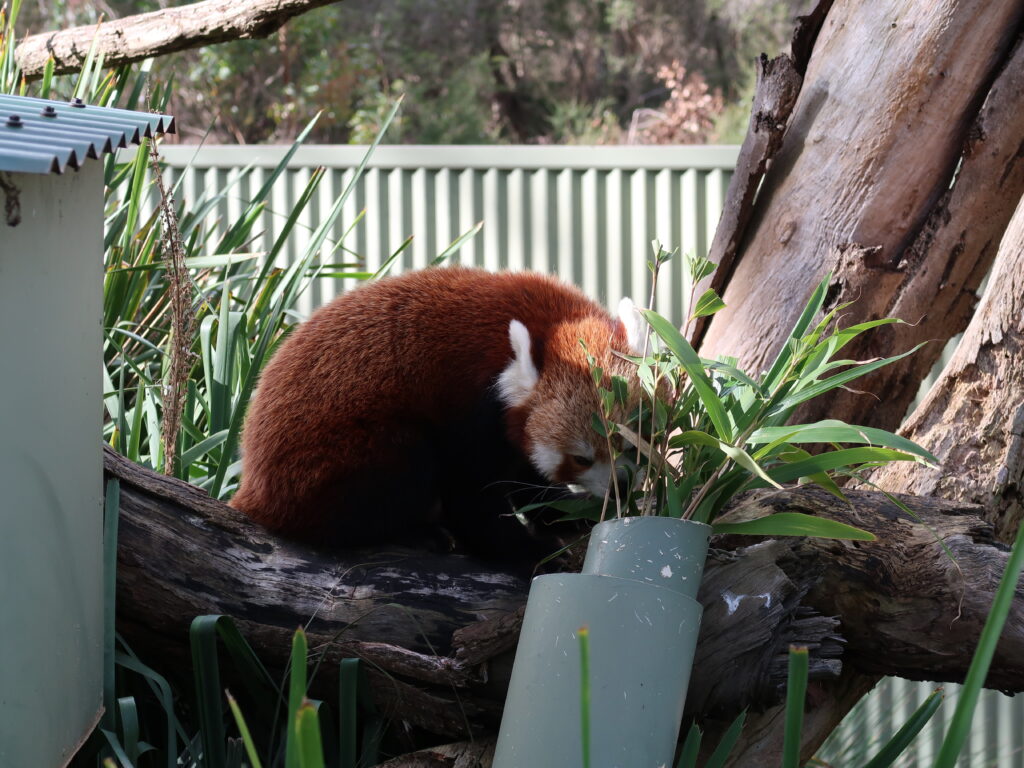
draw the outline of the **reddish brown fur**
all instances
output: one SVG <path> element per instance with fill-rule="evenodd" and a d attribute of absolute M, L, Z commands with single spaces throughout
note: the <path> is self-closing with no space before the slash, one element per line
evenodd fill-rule
<path fill-rule="evenodd" d="M 471 471 L 466 494 L 480 493 L 496 480 L 538 479 L 525 464 L 523 451 L 530 450 L 524 432 L 538 428 L 554 431 L 588 430 L 596 402 L 580 337 L 607 367 L 613 335 L 620 350 L 626 344 L 621 324 L 578 290 L 549 277 L 527 273 L 493 274 L 474 269 L 436 268 L 370 283 L 325 305 L 286 340 L 265 369 L 247 417 L 243 439 L 244 475 L 232 505 L 267 527 L 286 534 L 309 538 L 331 535 L 343 544 L 400 537 L 403 530 L 425 521 L 440 497 L 444 524 L 457 527 L 445 505 L 460 506 L 443 475 Z M 495 379 L 512 359 L 508 324 L 516 318 L 530 330 L 533 360 L 543 375 L 536 394 L 524 407 L 512 409 L 500 423 L 491 419 Z M 378 496 L 384 500 L 382 512 L 370 507 Z M 502 446 L 516 443 L 511 453 Z"/>

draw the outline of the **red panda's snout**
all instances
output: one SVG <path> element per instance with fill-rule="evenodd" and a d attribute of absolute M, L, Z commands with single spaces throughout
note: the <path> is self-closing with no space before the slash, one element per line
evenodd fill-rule
<path fill-rule="evenodd" d="M 518 440 L 534 467 L 552 483 L 580 486 L 595 496 L 604 496 L 613 480 L 622 484 L 628 475 L 625 457 L 620 456 L 613 462 L 608 440 L 593 427 L 601 406 L 591 367 L 592 363 L 602 369 L 605 387 L 609 386 L 610 375 L 618 375 L 635 382 L 635 367 L 614 353 L 635 354 L 635 330 L 625 323 L 638 316 L 630 302 L 621 306 L 619 323 L 600 316 L 564 323 L 551 331 L 546 341 L 541 368 L 537 367 L 532 355 L 529 330 L 521 323 L 513 319 L 508 330 L 514 357 L 498 380 L 499 395 L 508 408 L 517 410 L 522 427 Z M 622 418 L 621 414 L 612 414 L 612 420 Z"/>

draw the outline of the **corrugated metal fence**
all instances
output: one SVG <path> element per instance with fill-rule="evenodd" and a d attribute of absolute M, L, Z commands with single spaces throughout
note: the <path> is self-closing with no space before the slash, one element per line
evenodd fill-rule
<path fill-rule="evenodd" d="M 494 269 L 531 269 L 556 273 L 612 307 L 625 294 L 646 303 L 651 289 L 647 264 L 653 239 L 680 250 L 704 254 L 709 246 L 736 158 L 736 147 L 398 146 L 377 148 L 334 228 L 338 239 L 365 209 L 365 216 L 343 242 L 346 248 L 364 258 L 368 270 L 374 270 L 411 235 L 413 240 L 395 265 L 394 272 L 423 266 L 476 223 L 483 222 L 482 230 L 459 250 L 458 261 Z M 228 201 L 209 216 L 234 221 L 248 199 L 285 155 L 286 147 L 255 146 L 163 147 L 162 152 L 173 169 L 184 174 L 179 194 L 195 202 L 205 190 L 218 190 L 233 183 Z M 353 176 L 366 148 L 342 146 L 301 147 L 275 185 L 270 208 L 264 214 L 262 243 L 254 244 L 254 250 L 268 250 L 316 166 L 328 169 L 282 260 L 292 259 Z M 681 301 L 680 284 L 671 266 L 659 278 L 658 309 L 676 318 Z M 350 285 L 322 279 L 299 308 L 305 313 Z"/>
<path fill-rule="evenodd" d="M 366 269 L 375 270 L 412 235 L 412 240 L 394 267 L 395 272 L 424 266 L 479 221 L 483 230 L 459 250 L 458 261 L 494 269 L 533 269 L 556 273 L 611 307 L 625 294 L 647 304 L 651 279 L 647 266 L 652 240 L 704 255 L 711 241 L 737 153 L 736 147 L 617 147 L 387 146 L 378 148 L 333 229 L 337 240 L 365 213 L 343 245 L 363 258 Z M 209 214 L 210 222 L 233 222 L 288 149 L 284 147 L 256 146 L 162 147 L 175 179 L 183 175 L 179 195 L 192 202 L 231 185 L 227 200 Z M 252 249 L 268 251 L 317 166 L 328 170 L 280 260 L 285 264 L 303 251 L 309 238 L 353 176 L 366 150 L 360 147 L 308 146 L 300 148 L 273 188 L 271 206 L 263 213 L 260 238 Z M 821 753 L 834 766 L 860 766 L 893 734 L 935 686 L 889 678 L 857 706 Z M 1024 768 L 1024 701 L 986 691 L 979 706 L 971 741 L 958 764 L 962 768 Z M 930 767 L 955 704 L 957 686 L 946 686 L 947 701 L 899 764 L 903 768 Z M 671 267 L 660 278 L 656 305 L 662 313 L 680 320 L 679 281 Z M 304 314 L 355 283 L 322 278 L 302 300 L 299 308 Z"/>

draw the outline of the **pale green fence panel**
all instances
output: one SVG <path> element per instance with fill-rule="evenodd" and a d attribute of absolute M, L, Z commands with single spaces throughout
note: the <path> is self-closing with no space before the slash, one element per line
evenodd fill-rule
<path fill-rule="evenodd" d="M 909 681 L 897 678 L 885 678 L 851 712 L 818 753 L 818 757 L 830 765 L 856 768 L 866 763 L 877 751 L 909 718 L 913 712 L 934 689 L 943 687 L 944 701 L 928 725 L 897 763 L 900 768 L 931 768 L 937 756 L 957 702 L 960 686 L 953 684 L 937 684 Z M 982 692 L 974 718 L 974 726 L 957 764 L 958 768 L 1024 768 L 1024 696 L 1009 697 L 996 691 L 987 690 Z"/>
<path fill-rule="evenodd" d="M 484 229 L 458 253 L 458 261 L 491 269 L 531 269 L 556 273 L 610 306 L 626 295 L 646 304 L 652 283 L 646 264 L 654 238 L 669 246 L 704 255 L 710 244 L 737 153 L 737 147 L 383 146 L 377 149 L 334 229 L 339 239 L 363 210 L 365 217 L 343 243 L 349 251 L 365 258 L 366 269 L 375 270 L 411 235 L 412 239 L 393 271 L 423 267 L 479 221 Z M 183 174 L 179 196 L 191 201 L 234 182 L 228 201 L 210 213 L 210 222 L 231 220 L 285 154 L 286 147 L 260 146 L 165 147 L 162 151 L 176 175 Z M 316 166 L 324 166 L 328 171 L 280 263 L 291 261 L 350 180 L 366 148 L 343 146 L 302 146 L 275 185 L 270 209 L 263 214 L 261 238 L 252 249 L 268 251 Z M 680 281 L 671 266 L 659 278 L 657 307 L 672 318 L 680 315 Z M 300 310 L 305 314 L 355 282 L 323 279 L 304 298 Z M 325 252 L 324 260 L 339 261 Z"/>

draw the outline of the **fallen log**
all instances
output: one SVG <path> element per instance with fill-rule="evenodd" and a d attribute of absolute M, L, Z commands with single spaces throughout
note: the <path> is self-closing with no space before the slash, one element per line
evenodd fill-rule
<path fill-rule="evenodd" d="M 338 553 L 319 551 L 277 539 L 196 487 L 143 469 L 108 449 L 105 454 L 106 474 L 121 481 L 117 606 L 119 631 L 142 659 L 159 657 L 169 667 L 189 669 L 187 628 L 196 614 L 230 614 L 259 656 L 272 668 L 283 668 L 293 629 L 305 626 L 312 650 L 328 662 L 355 656 L 369 661 L 372 694 L 380 710 L 442 741 L 484 737 L 494 733 L 500 714 L 528 584 L 524 577 L 457 554 L 437 554 L 398 549 Z M 757 516 L 784 509 L 827 515 L 876 533 L 878 542 L 848 542 L 796 538 L 761 541 L 738 537 L 716 538 L 699 599 L 706 606 L 687 710 L 705 716 L 726 717 L 746 706 L 763 707 L 779 701 L 784 688 L 786 651 L 792 642 L 812 649 L 812 679 L 835 679 L 845 667 L 919 679 L 962 680 L 987 611 L 1008 553 L 974 506 L 933 498 L 901 497 L 920 520 L 913 519 L 881 493 L 851 491 L 849 505 L 813 488 L 746 494 L 728 513 L 731 517 Z M 1016 603 L 990 674 L 989 686 L 1024 691 L 1024 601 Z"/>

